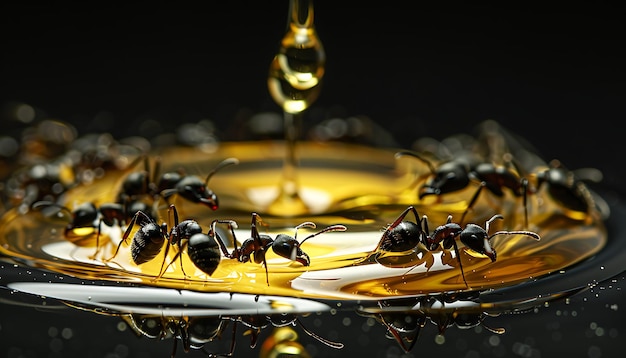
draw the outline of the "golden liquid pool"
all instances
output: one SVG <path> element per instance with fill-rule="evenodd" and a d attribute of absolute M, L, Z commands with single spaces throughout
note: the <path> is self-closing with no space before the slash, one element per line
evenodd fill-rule
<path fill-rule="evenodd" d="M 471 186 L 458 192 L 445 195 L 440 202 L 420 201 L 417 197 L 417 187 L 428 174 L 428 169 L 413 161 L 397 161 L 392 150 L 337 143 L 300 143 L 298 147 L 300 195 L 307 208 L 306 215 L 295 215 L 287 210 L 277 215 L 271 206 L 278 194 L 285 148 L 282 142 L 222 143 L 216 151 L 208 152 L 186 147 L 168 148 L 153 154 L 162 157 L 163 172 L 179 169 L 203 177 L 220 161 L 229 157 L 239 158 L 239 164 L 225 168 L 210 179 L 209 187 L 219 195 L 220 208 L 215 211 L 175 196 L 173 200 L 181 219 L 196 219 L 206 232 L 214 219 L 232 219 L 238 223 L 236 234 L 239 244 L 250 236 L 251 213 L 258 212 L 269 226 L 260 228 L 260 232 L 275 237 L 279 232 L 294 236 L 294 226 L 309 220 L 318 226 L 314 229 L 299 229 L 299 239 L 329 225 L 344 224 L 348 231 L 327 232 L 306 241 L 301 247 L 312 260 L 308 267 L 276 255 L 270 250 L 266 255 L 268 276 L 263 265 L 223 258 L 211 277 L 196 268 L 184 251 L 183 256 L 184 276 L 178 260 L 174 261 L 162 277 L 157 279 L 162 264 L 171 262 L 177 250 L 170 248 L 168 258 L 162 257 L 165 251 L 148 263 L 137 265 L 131 260 L 129 245 L 123 244 L 118 255 L 108 263 L 122 235 L 122 228 L 103 226 L 100 251 L 94 259 L 95 239 L 90 245 L 77 247 L 62 236 L 66 220 L 48 217 L 37 211 L 20 214 L 14 210 L 7 211 L 0 219 L 0 247 L 3 253 L 34 266 L 90 280 L 108 280 L 206 292 L 226 292 L 342 300 L 376 300 L 447 292 L 499 288 L 527 281 L 562 270 L 595 254 L 606 244 L 606 230 L 600 218 L 592 213 L 580 219 L 570 215 L 546 194 L 539 192 L 529 199 L 529 227 L 524 229 L 522 199 L 511 197 L 500 199 L 484 194 L 464 219 L 482 226 L 494 214 L 503 214 L 504 220 L 494 222 L 490 231 L 529 229 L 541 235 L 540 242 L 522 235 L 498 236 L 491 241 L 497 252 L 497 261 L 469 251 L 460 244 L 460 257 L 467 285 L 463 281 L 456 254 L 452 249 L 429 251 L 421 245 L 405 253 L 373 253 L 386 226 L 393 221 L 411 204 L 422 215 L 427 214 L 430 230 L 445 223 L 448 215 L 459 221 L 477 187 Z M 114 201 L 117 189 L 127 172 L 112 172 L 92 184 L 70 189 L 63 203 L 69 208 L 88 200 L 98 204 Z M 167 222 L 167 205 L 163 204 L 160 211 L 161 220 Z M 414 221 L 410 214 L 404 219 Z"/>

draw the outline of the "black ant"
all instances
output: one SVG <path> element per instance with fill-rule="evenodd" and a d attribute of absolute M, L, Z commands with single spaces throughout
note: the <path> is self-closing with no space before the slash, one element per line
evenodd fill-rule
<path fill-rule="evenodd" d="M 449 215 L 445 224 L 437 227 L 431 234 L 429 230 L 427 216 L 425 215 L 420 219 L 417 211 L 413 206 L 409 206 L 395 221 L 386 228 L 375 251 L 400 252 L 412 249 L 421 243 L 430 251 L 436 250 L 441 246 L 447 250 L 453 248 L 459 265 L 465 286 L 469 288 L 464 274 L 457 242 L 457 238 L 470 250 L 484 255 L 490 258 L 492 262 L 496 262 L 496 250 L 491 246 L 490 241 L 496 235 L 525 235 L 540 240 L 540 236 L 536 233 L 529 231 L 498 231 L 489 235 L 490 224 L 497 219 L 503 219 L 502 215 L 495 215 L 487 221 L 484 228 L 472 223 L 467 224 L 464 229 L 457 223 L 452 222 L 452 215 Z M 415 223 L 403 220 L 411 212 L 415 216 Z"/>
<path fill-rule="evenodd" d="M 37 201 L 31 207 L 36 210 L 41 210 L 45 208 L 53 207 L 68 214 L 71 218 L 70 222 L 66 226 L 64 230 L 64 237 L 69 241 L 78 247 L 90 246 L 93 238 L 93 230 L 96 229 L 96 252 L 89 257 L 95 258 L 101 249 L 100 240 L 100 236 L 103 224 L 109 227 L 117 226 L 121 229 L 133 216 L 137 212 L 142 211 L 152 218 L 154 214 L 150 206 L 146 203 L 141 201 L 137 201 L 124 205 L 117 203 L 104 203 L 97 207 L 93 202 L 87 202 L 79 205 L 72 210 L 55 202 L 45 201 Z"/>
<path fill-rule="evenodd" d="M 491 193 L 500 198 L 504 196 L 503 188 L 508 188 L 513 195 L 523 199 L 525 227 L 528 226 L 527 199 L 529 188 L 529 183 L 527 178 L 520 176 L 517 166 L 510 167 L 498 165 L 465 156 L 460 156 L 453 160 L 444 162 L 435 167 L 430 160 L 420 153 L 409 151 L 396 152 L 395 157 L 410 156 L 424 162 L 428 167 L 432 176 L 419 190 L 418 195 L 420 200 L 429 195 L 440 195 L 464 189 L 473 181 L 479 183 L 479 187 L 469 202 L 468 209 L 474 206 L 483 188 L 487 188 Z M 513 159 L 508 159 L 511 164 Z M 461 222 L 464 218 L 464 212 Z"/>
<path fill-rule="evenodd" d="M 22 212 L 26 212 L 36 201 L 55 201 L 68 191 L 78 185 L 74 171 L 69 160 L 61 158 L 54 161 L 46 163 L 33 165 L 32 167 L 22 168 L 18 170 L 9 178 L 3 188 L 7 196 L 12 205 L 19 206 Z"/>
<path fill-rule="evenodd" d="M 131 256 L 135 264 L 139 265 L 152 260 L 161 252 L 164 242 L 168 242 L 165 248 L 165 253 L 160 273 L 158 277 L 161 277 L 166 258 L 171 245 L 177 245 L 180 253 L 182 249 L 182 241 L 190 238 L 195 234 L 202 233 L 202 228 L 195 220 L 189 219 L 179 222 L 176 207 L 171 204 L 168 209 L 168 217 L 174 214 L 174 225 L 168 230 L 168 223 L 163 223 L 160 225 L 151 217 L 142 211 L 138 211 L 131 220 L 113 256 L 106 261 L 110 261 L 117 255 L 122 244 L 126 242 L 133 228 L 136 224 L 141 226 L 134 234 L 131 244 Z"/>
<path fill-rule="evenodd" d="M 159 176 L 160 168 L 160 160 L 157 158 L 155 171 L 151 173 L 149 162 L 147 157 L 140 157 L 144 162 L 145 170 L 133 172 L 127 175 L 123 182 L 120 190 L 117 196 L 117 202 L 122 202 L 140 196 L 147 195 L 164 198 L 166 201 L 172 196 L 176 194 L 191 202 L 205 205 L 213 210 L 217 210 L 219 206 L 218 198 L 216 194 L 207 186 L 210 179 L 216 172 L 226 166 L 240 163 L 237 158 L 228 158 L 217 164 L 217 166 L 203 179 L 195 175 L 186 175 L 181 170 L 172 172 L 165 173 Z"/>
<path fill-rule="evenodd" d="M 263 224 L 261 217 L 256 213 L 252 213 L 251 228 L 250 238 L 243 241 L 241 248 L 237 248 L 237 241 L 234 231 L 236 224 L 233 220 L 213 220 L 210 231 L 204 241 L 206 246 L 214 250 L 215 246 L 211 243 L 216 238 L 220 248 L 225 256 L 229 258 L 236 259 L 240 262 L 244 263 L 249 261 L 253 261 L 258 264 L 264 263 L 267 283 L 269 287 L 268 267 L 265 256 L 270 248 L 278 255 L 287 259 L 301 263 L 304 266 L 310 266 L 310 258 L 301 248 L 302 244 L 309 239 L 326 232 L 333 231 L 344 231 L 348 229 L 343 225 L 332 225 L 308 236 L 301 241 L 297 241 L 297 236 L 298 230 L 305 227 L 310 228 L 316 228 L 315 224 L 311 222 L 303 222 L 295 227 L 295 233 L 293 237 L 285 234 L 278 234 L 274 240 L 268 235 L 259 233 L 257 226 Z M 216 230 L 217 223 L 228 224 L 235 244 L 235 247 L 231 253 L 227 251 L 225 243 Z M 196 247 L 199 243 L 194 243 L 189 240 L 190 250 L 193 243 Z M 190 256 L 199 255 L 199 253 L 190 252 Z"/>
<path fill-rule="evenodd" d="M 599 213 L 605 218 L 609 216 L 610 209 L 606 203 L 601 200 L 596 200 L 593 194 L 585 184 L 585 181 L 599 182 L 602 174 L 592 169 L 587 171 L 579 170 L 576 172 L 568 171 L 558 160 L 554 160 L 549 163 L 549 167 L 539 170 L 534 173 L 537 181 L 537 192 L 540 188 L 545 186 L 547 191 L 551 198 L 565 208 L 572 211 L 587 214 L 593 209 L 598 209 Z"/>

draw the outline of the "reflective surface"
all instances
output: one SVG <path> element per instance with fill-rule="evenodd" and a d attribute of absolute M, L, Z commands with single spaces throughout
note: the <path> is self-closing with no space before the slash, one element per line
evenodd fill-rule
<path fill-rule="evenodd" d="M 295 225 L 308 221 L 316 224 L 318 229 L 304 228 L 298 230 L 301 238 L 329 225 L 343 224 L 348 230 L 323 233 L 307 241 L 301 248 L 311 258 L 309 267 L 289 260 L 269 251 L 266 256 L 267 274 L 263 265 L 223 257 L 211 276 L 196 268 L 186 252 L 178 256 L 178 247 L 160 249 L 161 253 L 151 261 L 138 265 L 133 262 L 129 245 L 133 237 L 129 234 L 126 243 L 120 243 L 124 227 L 100 225 L 100 248 L 95 258 L 96 244 L 80 247 L 63 237 L 67 219 L 33 209 L 24 215 L 11 211 L 4 215 L 1 227 L 3 252 L 30 265 L 84 278 L 139 283 L 156 286 L 211 292 L 224 292 L 351 300 L 382 299 L 457 291 L 502 288 L 560 271 L 599 252 L 607 241 L 604 223 L 598 218 L 571 219 L 548 194 L 534 194 L 532 202 L 542 202 L 531 207 L 530 226 L 542 238 L 538 241 L 523 235 L 497 236 L 491 241 L 498 254 L 496 262 L 463 247 L 459 250 L 463 276 L 454 250 L 439 248 L 432 251 L 421 245 L 409 252 L 389 253 L 375 251 L 383 231 L 413 201 L 419 214 L 427 214 L 431 226 L 444 225 L 447 215 L 460 218 L 475 188 L 471 186 L 454 195 L 461 199 L 444 204 L 418 204 L 411 180 L 413 169 L 398 168 L 391 151 L 336 144 L 301 144 L 302 199 L 310 206 L 310 215 L 298 217 L 276 217 L 263 214 L 276 195 L 276 178 L 279 171 L 272 167 L 273 158 L 279 158 L 283 148 L 278 144 L 223 144 L 217 152 L 204 155 L 192 149 L 172 149 L 160 154 L 164 172 L 174 171 L 173 163 L 188 173 L 198 172 L 201 176 L 215 166 L 215 158 L 237 157 L 240 163 L 215 175 L 210 184 L 213 191 L 219 193 L 220 207 L 217 212 L 177 197 L 173 201 L 181 221 L 193 217 L 207 233 L 212 219 L 236 220 L 238 246 L 250 236 L 251 211 L 261 213 L 265 225 L 257 230 L 273 238 L 282 233 L 293 235 Z M 68 203 L 94 202 L 98 205 L 114 201 L 115 186 L 127 173 L 112 172 L 111 177 L 69 190 L 64 200 Z M 519 229 L 522 203 L 514 197 L 506 212 L 497 212 L 485 198 L 472 207 L 471 216 L 465 220 L 481 225 L 494 214 L 502 214 L 504 219 L 493 223 L 492 231 Z M 158 201 L 160 221 L 168 223 L 167 205 Z M 160 269 L 165 266 L 168 270 L 159 278 Z M 90 237 L 97 230 L 91 227 Z M 119 244 L 120 252 L 114 255 Z"/>

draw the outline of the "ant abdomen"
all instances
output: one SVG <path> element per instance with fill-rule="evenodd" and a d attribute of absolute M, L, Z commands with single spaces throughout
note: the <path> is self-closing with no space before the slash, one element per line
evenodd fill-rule
<path fill-rule="evenodd" d="M 154 223 L 150 222 L 140 227 L 131 243 L 131 255 L 134 262 L 138 265 L 148 262 L 155 258 L 161 251 L 165 239 L 161 227 Z"/>
<path fill-rule="evenodd" d="M 210 276 L 215 272 L 222 258 L 221 250 L 216 240 L 203 233 L 196 233 L 189 238 L 187 250 L 191 261 L 193 262 L 196 267 L 205 273 Z"/>
<path fill-rule="evenodd" d="M 408 221 L 402 221 L 390 230 L 385 232 L 384 237 L 379 247 L 380 250 L 388 252 L 403 252 L 415 248 L 420 241 L 421 229 L 418 224 Z"/>

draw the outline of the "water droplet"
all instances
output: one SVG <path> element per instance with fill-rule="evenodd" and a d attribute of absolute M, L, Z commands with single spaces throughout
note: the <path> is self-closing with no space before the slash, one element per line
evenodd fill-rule
<path fill-rule="evenodd" d="M 444 335 L 439 334 L 435 336 L 435 343 L 441 345 L 445 343 L 445 339 Z"/>

